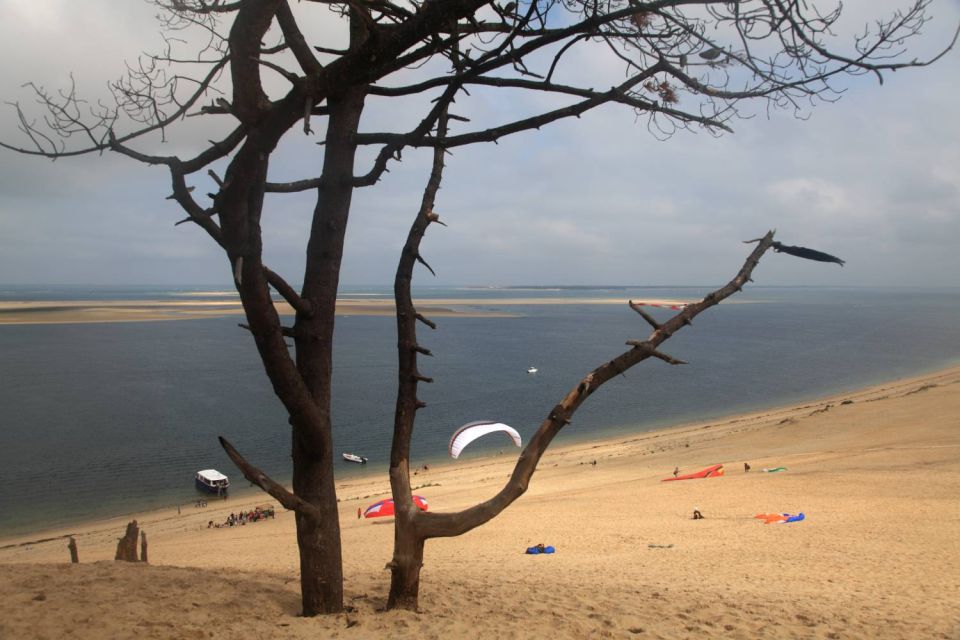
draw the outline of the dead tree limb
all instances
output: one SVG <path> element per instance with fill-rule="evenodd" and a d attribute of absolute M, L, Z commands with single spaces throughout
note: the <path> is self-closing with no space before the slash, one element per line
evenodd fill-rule
<path fill-rule="evenodd" d="M 760 259 L 773 244 L 773 230 L 764 236 L 732 280 L 699 301 L 685 306 L 664 323 L 659 323 L 641 313 L 654 330 L 645 340 L 627 340 L 630 349 L 591 371 L 553 408 L 523 450 L 507 483 L 496 495 L 482 503 L 455 513 L 422 512 L 413 504 L 409 472 L 409 452 L 416 412 L 421 405 L 416 398 L 416 385 L 422 378 L 416 368 L 416 315 L 410 294 L 410 283 L 420 241 L 431 220 L 432 209 L 442 173 L 444 149 L 437 146 L 434 155 L 434 164 L 419 213 L 411 229 L 398 267 L 395 288 L 400 362 L 398 394 L 390 469 L 391 487 L 396 506 L 394 555 L 389 565 L 392 573 L 387 608 L 416 609 L 425 541 L 430 538 L 457 536 L 485 523 L 500 513 L 525 492 L 542 456 L 560 430 L 567 425 L 583 402 L 606 382 L 648 358 L 654 357 L 674 365 L 685 363 L 661 352 L 656 348 L 685 326 L 698 314 L 743 289 Z M 445 114 L 438 123 L 438 139 L 444 138 Z M 637 311 L 637 306 L 631 302 L 630 307 Z"/>
<path fill-rule="evenodd" d="M 277 500 L 286 509 L 296 511 L 307 516 L 318 519 L 320 518 L 320 512 L 313 506 L 292 493 L 247 461 L 224 437 L 220 436 L 219 441 L 222 447 L 247 480 L 258 486 Z"/>
<path fill-rule="evenodd" d="M 485 502 L 456 513 L 439 513 L 417 512 L 415 516 L 418 531 L 426 538 L 460 535 L 490 520 L 525 492 L 540 459 L 554 438 L 587 398 L 609 380 L 650 357 L 657 357 L 659 345 L 685 326 L 700 313 L 740 290 L 748 281 L 759 260 L 772 245 L 774 234 L 770 231 L 747 258 L 736 276 L 724 286 L 712 292 L 699 301 L 686 306 L 652 332 L 646 340 L 634 342 L 632 348 L 593 370 L 572 389 L 550 413 L 528 442 L 520 456 L 509 480 L 500 492 Z"/>
<path fill-rule="evenodd" d="M 416 514 L 420 512 L 413 502 L 409 471 L 410 445 L 417 411 L 425 405 L 417 399 L 417 383 L 433 381 L 419 373 L 417 362 L 418 353 L 430 356 L 430 352 L 417 344 L 416 324 L 420 320 L 435 329 L 434 324 L 416 312 L 412 299 L 411 287 L 413 268 L 417 262 L 425 263 L 420 254 L 420 245 L 427 228 L 440 218 L 433 210 L 443 173 L 445 148 L 438 146 L 434 148 L 432 168 L 418 213 L 411 227 L 399 261 L 394 284 L 399 352 L 398 389 L 389 474 L 396 512 L 394 557 L 391 563 L 391 586 L 387 608 L 415 608 L 419 584 L 419 574 L 422 563 L 424 538 L 416 531 Z M 456 89 L 446 91 L 439 104 L 436 134 L 438 139 L 443 139 L 447 134 L 448 108 Z"/>

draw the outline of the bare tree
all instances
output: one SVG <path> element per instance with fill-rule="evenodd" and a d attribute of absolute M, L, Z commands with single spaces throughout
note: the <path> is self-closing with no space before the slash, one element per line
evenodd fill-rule
<path fill-rule="evenodd" d="M 917 0 L 843 44 L 832 36 L 841 10 L 793 0 L 530 0 L 502 5 L 486 0 L 303 0 L 152 0 L 160 8 L 167 49 L 140 59 L 112 88 L 113 104 L 84 102 L 74 87 L 56 93 L 32 86 L 43 117 L 37 120 L 19 104 L 14 105 L 27 144 L 3 146 L 22 153 L 53 158 L 110 151 L 168 169 L 174 202 L 223 249 L 263 366 L 292 426 L 293 490 L 289 491 L 252 466 L 225 440 L 222 445 L 247 477 L 296 514 L 304 615 L 343 610 L 343 581 L 331 434 L 331 365 L 335 303 L 353 191 L 374 185 L 406 148 L 432 147 L 435 167 L 397 271 L 400 382 L 390 476 L 398 513 L 390 606 L 415 607 L 424 539 L 459 534 L 492 518 L 525 490 L 540 455 L 580 403 L 614 373 L 658 352 L 656 346 L 696 314 L 737 287 L 772 239 L 765 237 L 734 282 L 655 329 L 652 336 L 587 376 L 550 414 L 524 452 L 508 485 L 492 499 L 458 514 L 419 514 L 411 507 L 409 475 L 409 439 L 417 409 L 416 385 L 429 380 L 417 371 L 416 356 L 427 351 L 416 342 L 413 322 L 432 323 L 412 309 L 409 284 L 425 228 L 438 220 L 431 205 L 440 179 L 443 151 L 538 128 L 612 102 L 646 116 L 650 130 L 661 136 L 692 127 L 725 132 L 745 101 L 757 98 L 773 108 L 804 109 L 837 98 L 839 77 L 931 64 L 907 58 L 903 43 L 921 32 L 931 0 Z M 263 262 L 262 216 L 268 195 L 306 191 L 316 194 L 300 291 Z M 553 96 L 549 107 L 506 121 L 475 125 L 447 108 L 468 103 L 471 91 Z M 323 131 L 322 170 L 294 181 L 271 181 L 269 162 L 280 141 L 298 128 L 310 135 L 315 129 Z M 150 143 L 192 115 L 229 125 L 223 136 L 183 157 L 150 152 Z M 420 105 L 422 119 L 405 131 L 359 131 L 367 102 L 386 100 Z M 576 58 L 603 55 L 619 77 L 610 88 L 597 89 L 577 75 Z M 180 58 L 181 30 L 202 34 L 197 48 Z M 284 325 L 273 299 L 273 290 L 295 310 L 293 324 Z M 357 172 L 357 149 L 370 145 L 378 152 L 369 167 Z M 335 41 L 312 41 L 318 23 L 339 30 Z M 460 129 L 450 133 L 448 119 Z"/>

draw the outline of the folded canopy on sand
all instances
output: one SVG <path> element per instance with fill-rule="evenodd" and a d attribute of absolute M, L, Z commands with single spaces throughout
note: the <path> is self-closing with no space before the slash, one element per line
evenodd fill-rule
<path fill-rule="evenodd" d="M 526 549 L 525 553 L 530 555 L 549 554 L 555 553 L 555 547 L 548 545 L 543 545 L 541 544 L 536 546 L 530 547 Z"/>
<path fill-rule="evenodd" d="M 723 464 L 717 464 L 694 473 L 673 477 L 665 478 L 661 481 L 668 481 L 692 479 L 712 477 L 716 477 L 724 475 Z"/>
<path fill-rule="evenodd" d="M 805 513 L 801 512 L 796 515 L 792 515 L 787 513 L 776 513 L 758 514 L 754 516 L 757 519 L 764 520 L 764 524 L 797 522 L 805 519 Z"/>

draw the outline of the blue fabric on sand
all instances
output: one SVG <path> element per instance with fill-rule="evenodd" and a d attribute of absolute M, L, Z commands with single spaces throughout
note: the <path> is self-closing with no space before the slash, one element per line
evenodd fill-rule
<path fill-rule="evenodd" d="M 525 553 L 533 555 L 544 554 L 551 554 L 555 552 L 555 548 L 552 546 L 546 546 L 542 551 L 536 546 L 527 548 Z"/>

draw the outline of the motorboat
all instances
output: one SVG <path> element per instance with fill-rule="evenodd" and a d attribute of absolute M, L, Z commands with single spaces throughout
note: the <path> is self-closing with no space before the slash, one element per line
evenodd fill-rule
<path fill-rule="evenodd" d="M 207 469 L 196 472 L 195 483 L 197 488 L 203 491 L 219 495 L 223 495 L 228 491 L 230 484 L 227 476 L 214 469 Z"/>
<path fill-rule="evenodd" d="M 532 366 L 528 367 L 527 372 L 529 374 L 535 374 L 539 371 L 538 370 L 535 366 Z"/>
<path fill-rule="evenodd" d="M 361 464 L 364 464 L 368 462 L 367 457 L 360 456 L 350 453 L 343 452 L 342 456 L 345 461 L 350 462 Z"/>

